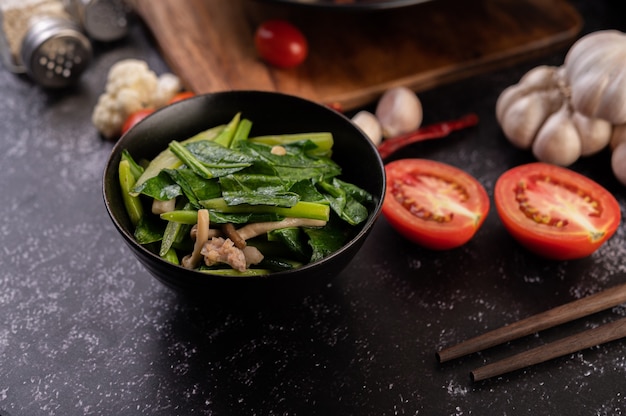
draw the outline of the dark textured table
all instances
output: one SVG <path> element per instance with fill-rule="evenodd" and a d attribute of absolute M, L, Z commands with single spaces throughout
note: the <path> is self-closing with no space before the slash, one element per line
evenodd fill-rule
<path fill-rule="evenodd" d="M 198 303 L 178 296 L 152 278 L 129 253 L 109 221 L 101 198 L 101 173 L 112 144 L 101 139 L 90 124 L 91 111 L 104 86 L 107 69 L 120 58 L 144 58 L 157 73 L 168 70 L 143 27 L 136 24 L 129 38 L 112 45 L 98 45 L 95 60 L 78 87 L 55 94 L 46 93 L 26 80 L 0 70 L 1 251 L 0 268 L 0 415 L 380 415 L 621 415 L 626 407 L 626 358 L 622 341 L 610 343 L 483 382 L 470 382 L 469 371 L 485 363 L 626 315 L 626 309 L 621 307 L 442 365 L 435 360 L 436 349 L 626 281 L 625 226 L 593 256 L 578 261 L 552 262 L 539 259 L 520 248 L 505 232 L 493 208 L 484 227 L 468 245 L 448 252 L 430 252 L 405 242 L 381 218 L 365 246 L 347 269 L 326 286 L 306 296 L 248 307 Z M 529 154 L 511 148 L 494 119 L 494 105 L 499 92 L 537 64 L 561 65 L 565 51 L 422 93 L 426 124 L 477 112 L 481 124 L 443 140 L 417 144 L 396 157 L 426 157 L 458 165 L 477 177 L 492 196 L 495 179 L 508 168 L 533 159 Z M 607 28 L 626 29 L 619 1 L 580 1 L 576 2 L 586 22 L 583 32 Z M 612 177 L 607 151 L 576 163 L 572 168 L 604 184 L 626 208 L 626 189 Z"/>

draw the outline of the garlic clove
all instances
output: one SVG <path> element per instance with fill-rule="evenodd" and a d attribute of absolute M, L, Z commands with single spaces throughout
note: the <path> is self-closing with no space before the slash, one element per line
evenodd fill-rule
<path fill-rule="evenodd" d="M 611 150 L 613 150 L 622 143 L 626 143 L 626 124 L 619 124 L 621 125 L 614 126 L 609 145 Z"/>
<path fill-rule="evenodd" d="M 411 90 L 405 87 L 394 87 L 386 91 L 381 97 L 376 107 L 375 114 L 381 124 L 382 128 L 383 137 L 388 138 L 408 133 L 417 129 L 421 124 L 423 116 L 422 104 L 416 94 Z"/>
<path fill-rule="evenodd" d="M 626 142 L 622 142 L 616 146 L 612 153 L 611 158 L 611 164 L 612 170 L 617 179 L 623 184 L 626 185 Z"/>
<path fill-rule="evenodd" d="M 519 85 L 520 84 L 515 84 L 504 89 L 500 94 L 496 102 L 496 118 L 500 125 L 503 125 L 506 119 L 506 114 L 509 108 L 518 100 L 523 98 L 527 94 L 526 90 Z"/>
<path fill-rule="evenodd" d="M 382 132 L 382 127 L 379 121 L 375 115 L 367 111 L 363 110 L 355 114 L 352 118 L 352 122 L 358 126 L 369 138 L 377 147 L 381 142 L 383 137 Z"/>
<path fill-rule="evenodd" d="M 540 65 L 530 70 L 520 79 L 519 84 L 523 84 L 529 89 L 536 90 L 541 89 L 543 90 L 557 86 L 560 68 L 559 67 L 544 65 Z"/>
<path fill-rule="evenodd" d="M 529 71 L 522 77 L 518 83 L 505 89 L 500 95 L 496 103 L 496 116 L 501 125 L 504 119 L 504 115 L 507 109 L 516 101 L 524 96 L 533 92 L 546 91 L 558 87 L 559 81 L 559 68 L 551 66 L 542 65 L 534 68 Z"/>
<path fill-rule="evenodd" d="M 548 90 L 550 91 L 534 92 L 516 99 L 510 106 L 503 111 L 501 126 L 505 135 L 512 144 L 521 149 L 530 149 L 539 130 L 547 119 L 558 107 L 562 102 L 562 98 L 560 94 L 557 90 Z"/>
<path fill-rule="evenodd" d="M 571 118 L 578 132 L 581 142 L 581 156 L 589 156 L 599 152 L 607 146 L 611 138 L 612 128 L 611 123 L 605 120 L 589 118 L 578 112 L 574 112 Z"/>
<path fill-rule="evenodd" d="M 540 161 L 561 166 L 568 166 L 575 162 L 581 155 L 582 144 L 576 128 L 570 117 L 567 105 L 563 105 L 562 108 L 550 116 L 545 122 L 537 134 L 532 146 L 532 151 L 535 157 Z"/>

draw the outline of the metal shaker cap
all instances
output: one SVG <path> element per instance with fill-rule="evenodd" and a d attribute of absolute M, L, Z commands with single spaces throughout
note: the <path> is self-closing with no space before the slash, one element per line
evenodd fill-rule
<path fill-rule="evenodd" d="M 85 31 L 92 39 L 105 42 L 119 39 L 123 37 L 127 34 L 129 27 L 129 20 L 130 8 L 124 0 L 78 0 L 78 9 L 79 18 Z"/>
<path fill-rule="evenodd" d="M 45 87 L 55 88 L 68 86 L 76 82 L 87 67 L 92 57 L 92 48 L 90 42 L 75 23 L 65 19 L 48 17 L 40 19 L 29 28 L 22 41 L 21 58 L 28 74 L 39 84 Z"/>

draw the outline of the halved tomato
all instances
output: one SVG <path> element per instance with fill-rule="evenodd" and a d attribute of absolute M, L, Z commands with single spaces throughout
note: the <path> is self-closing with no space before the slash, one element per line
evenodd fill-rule
<path fill-rule="evenodd" d="M 402 235 L 411 241 L 430 249 L 445 250 L 461 246 L 472 238 L 485 220 L 489 210 L 489 198 L 483 186 L 472 176 L 459 168 L 440 162 L 423 159 L 401 159 L 389 163 L 385 166 L 387 185 L 382 211 L 388 222 Z"/>
<path fill-rule="evenodd" d="M 615 233 L 621 220 L 620 207 L 614 196 L 599 184 L 587 177 L 566 168 L 540 162 L 535 162 L 510 169 L 500 176 L 495 185 L 494 198 L 497 211 L 505 227 L 516 240 L 530 251 L 546 258 L 558 260 L 566 260 L 582 258 L 590 255 Z"/>

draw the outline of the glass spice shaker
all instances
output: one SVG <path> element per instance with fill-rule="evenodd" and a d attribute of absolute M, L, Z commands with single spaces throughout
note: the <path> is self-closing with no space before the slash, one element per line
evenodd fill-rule
<path fill-rule="evenodd" d="M 63 0 L 66 8 L 76 22 L 78 22 L 89 37 L 93 40 L 107 42 L 114 41 L 123 38 L 128 33 L 131 7 L 125 0 Z"/>
<path fill-rule="evenodd" d="M 13 73 L 26 73 L 36 82 L 45 87 L 55 88 L 64 87 L 75 83 L 86 68 L 92 56 L 92 48 L 89 40 L 67 12 L 61 0 L 0 0 L 0 53 L 4 66 Z"/>

